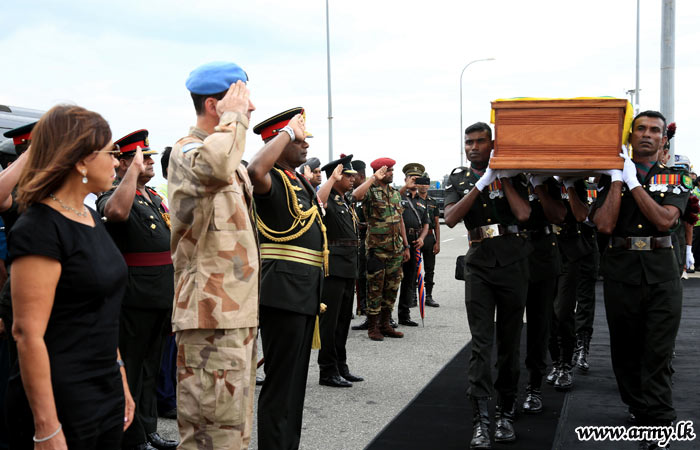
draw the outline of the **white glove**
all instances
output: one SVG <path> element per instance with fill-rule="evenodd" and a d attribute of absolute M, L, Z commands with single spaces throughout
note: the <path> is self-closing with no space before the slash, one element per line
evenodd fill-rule
<path fill-rule="evenodd" d="M 686 261 L 685 266 L 687 271 L 694 268 L 694 262 L 695 262 L 693 253 L 692 252 L 692 246 L 690 245 L 686 245 Z"/>
<path fill-rule="evenodd" d="M 622 176 L 623 180 L 628 187 L 630 191 L 635 188 L 641 186 L 637 178 L 637 171 L 636 166 L 627 153 L 624 149 L 621 152 L 620 156 L 624 158 L 624 166 L 622 172 Z"/>
<path fill-rule="evenodd" d="M 547 176 L 530 174 L 529 177 L 529 182 L 533 187 L 533 188 L 544 184 L 548 177 Z"/>
<path fill-rule="evenodd" d="M 521 171 L 517 170 L 498 170 L 497 172 L 497 176 L 499 179 L 506 178 L 511 178 L 521 173 Z"/>
<path fill-rule="evenodd" d="M 484 173 L 480 179 L 476 182 L 475 187 L 480 191 L 482 191 L 492 183 L 495 181 L 497 175 L 496 171 L 493 170 L 489 167 L 487 167 Z"/>
<path fill-rule="evenodd" d="M 623 181 L 623 173 L 621 170 L 617 169 L 612 169 L 608 170 L 600 171 L 601 174 L 610 176 L 611 178 L 611 183 L 617 181 Z"/>
<path fill-rule="evenodd" d="M 572 188 L 575 186 L 575 182 L 579 180 L 579 178 L 554 176 L 556 177 L 553 177 L 559 182 L 563 184 L 566 189 Z"/>

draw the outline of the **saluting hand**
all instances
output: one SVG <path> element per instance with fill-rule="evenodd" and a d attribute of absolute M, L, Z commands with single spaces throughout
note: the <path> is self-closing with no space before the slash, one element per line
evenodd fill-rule
<path fill-rule="evenodd" d="M 386 166 L 382 166 L 381 168 L 374 173 L 375 178 L 377 181 L 381 181 L 385 178 L 388 167 Z"/>
<path fill-rule="evenodd" d="M 133 167 L 138 170 L 139 174 L 141 174 L 145 173 L 146 168 L 144 162 L 144 158 L 141 147 L 139 146 L 138 145 L 134 156 L 132 160 L 131 166 L 135 166 Z"/>
<path fill-rule="evenodd" d="M 250 92 L 246 85 L 247 84 L 240 80 L 231 85 L 225 95 L 216 105 L 216 111 L 220 118 L 225 112 L 237 112 L 250 118 L 250 114 L 255 108 L 250 102 L 249 96 Z"/>
<path fill-rule="evenodd" d="M 342 179 L 343 173 L 343 166 L 342 164 L 338 164 L 331 175 L 331 177 L 334 181 L 335 182 L 341 181 Z"/>
<path fill-rule="evenodd" d="M 301 114 L 297 114 L 292 118 L 288 124 L 293 130 L 295 135 L 295 141 L 303 141 L 306 139 L 306 135 L 305 122 L 304 118 Z"/>

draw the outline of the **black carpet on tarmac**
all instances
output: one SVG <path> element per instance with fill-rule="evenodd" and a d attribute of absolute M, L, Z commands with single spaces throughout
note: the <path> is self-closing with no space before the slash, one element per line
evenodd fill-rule
<path fill-rule="evenodd" d="M 577 439 L 575 427 L 590 425 L 627 426 L 627 409 L 620 399 L 610 360 L 609 336 L 602 293 L 602 282 L 596 285 L 596 310 L 593 336 L 589 361 L 591 368 L 587 374 L 575 371 L 573 390 L 566 394 L 555 391 L 551 386 L 543 384 L 545 410 L 539 415 L 523 415 L 520 409 L 515 424 L 517 442 L 510 444 L 493 444 L 494 449 L 542 450 L 579 449 L 637 449 L 637 442 L 582 442 Z M 471 423 L 472 409 L 466 395 L 470 345 L 468 343 L 431 381 L 375 438 L 366 448 L 370 450 L 399 449 L 468 449 L 472 433 Z M 679 420 L 692 420 L 697 438 L 690 442 L 672 442 L 673 450 L 700 449 L 700 326 L 700 278 L 683 280 L 684 300 L 681 324 L 676 343 L 676 357 L 674 361 L 674 404 Z M 522 363 L 518 401 L 521 405 L 527 379 L 527 371 Z M 525 355 L 525 328 L 524 324 L 520 349 L 522 362 Z M 493 408 L 495 404 L 491 401 L 491 437 L 494 429 Z"/>
<path fill-rule="evenodd" d="M 400 413 L 377 436 L 366 448 L 370 450 L 399 449 L 405 450 L 412 449 L 467 449 L 472 436 L 472 409 L 467 397 L 467 371 L 471 349 L 471 343 L 466 345 Z M 537 415 L 526 415 L 519 412 L 515 425 L 517 441 L 511 444 L 494 444 L 493 449 L 543 450 L 551 448 L 565 394 L 557 392 L 550 386 L 545 384 L 543 390 L 544 411 Z M 522 364 L 519 393 L 524 393 L 527 382 L 526 370 Z M 522 361 L 525 355 L 525 342 L 526 325 L 523 325 L 520 350 Z M 494 411 L 495 399 L 490 402 L 491 428 L 491 436 L 495 429 Z M 494 350 L 492 361 L 496 362 L 496 354 Z M 495 381 L 496 375 L 494 367 L 493 377 Z"/>

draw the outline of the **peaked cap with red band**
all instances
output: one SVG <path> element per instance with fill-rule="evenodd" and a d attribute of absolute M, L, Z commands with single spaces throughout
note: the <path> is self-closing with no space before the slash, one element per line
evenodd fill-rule
<path fill-rule="evenodd" d="M 141 129 L 133 132 L 119 139 L 115 144 L 118 145 L 121 153 L 120 156 L 132 156 L 131 154 L 136 152 L 138 146 L 141 148 L 143 155 L 150 155 L 157 154 L 157 151 L 150 149 L 148 138 L 148 131 L 145 129 Z"/>
<path fill-rule="evenodd" d="M 301 107 L 297 107 L 288 110 L 269 118 L 258 124 L 253 129 L 253 133 L 260 135 L 263 140 L 264 141 L 277 135 L 281 129 L 285 127 L 295 115 L 300 114 L 304 115 L 304 109 Z M 313 137 L 307 130 L 306 137 Z"/>
<path fill-rule="evenodd" d="M 36 124 L 36 120 L 35 122 L 29 123 L 13 129 L 6 132 L 3 135 L 8 138 L 12 138 L 15 146 L 23 144 L 28 142 L 31 138 L 31 132 Z"/>
<path fill-rule="evenodd" d="M 383 166 L 387 166 L 387 168 L 389 168 L 393 167 L 396 163 L 396 161 L 390 158 L 379 158 L 371 162 L 370 165 L 374 171 L 380 170 L 379 169 Z"/>

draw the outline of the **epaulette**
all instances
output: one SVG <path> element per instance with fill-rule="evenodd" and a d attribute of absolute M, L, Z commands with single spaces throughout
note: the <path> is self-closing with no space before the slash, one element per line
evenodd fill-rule
<path fill-rule="evenodd" d="M 469 168 L 463 166 L 459 166 L 459 167 L 454 168 L 451 172 L 448 177 L 448 180 L 451 180 L 453 175 L 458 175 L 470 169 L 467 169 Z M 452 183 L 444 185 L 444 189 L 446 190 L 450 189 L 452 187 Z"/>

